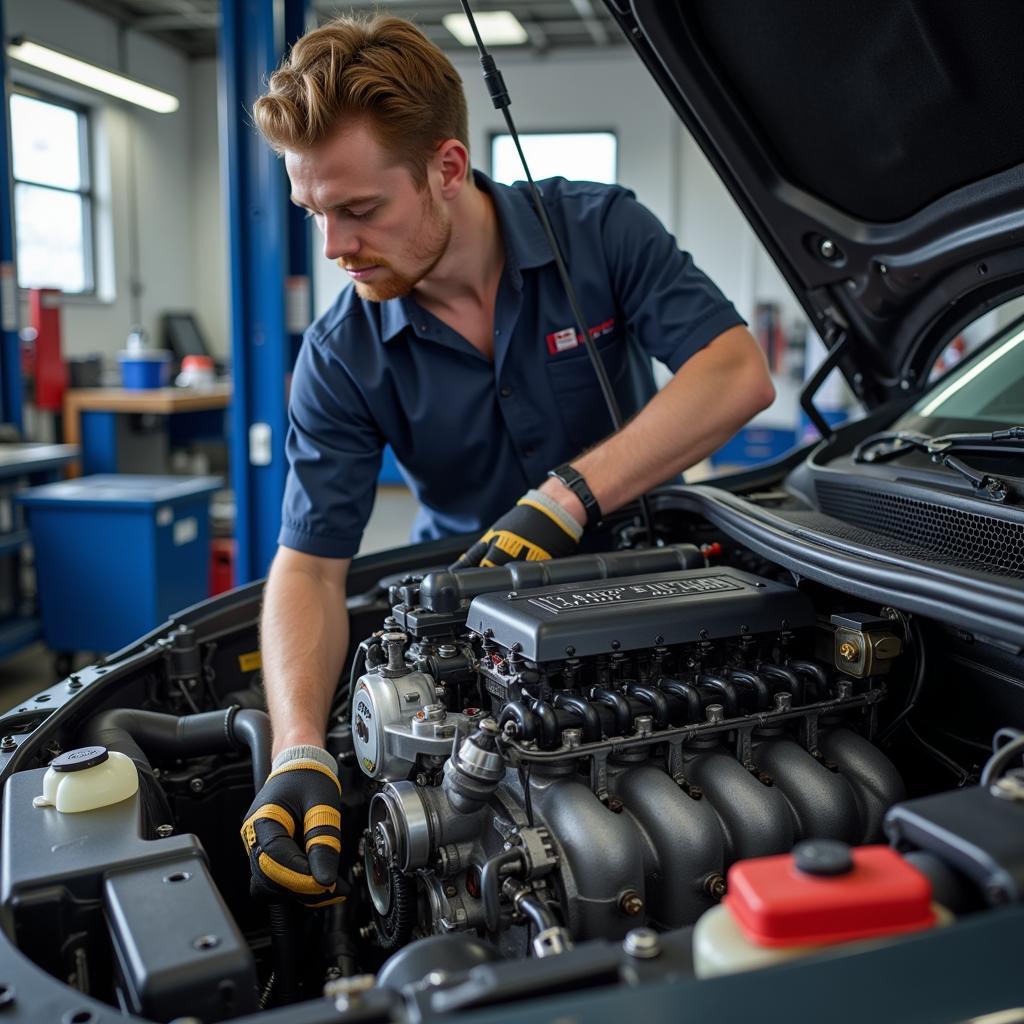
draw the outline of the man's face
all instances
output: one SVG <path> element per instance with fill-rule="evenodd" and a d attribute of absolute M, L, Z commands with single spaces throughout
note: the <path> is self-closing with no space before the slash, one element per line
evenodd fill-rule
<path fill-rule="evenodd" d="M 430 183 L 421 191 L 416 188 L 409 170 L 383 148 L 366 125 L 356 122 L 312 150 L 285 152 L 285 166 L 290 180 L 292 201 L 313 214 L 324 239 L 324 256 L 337 262 L 352 278 L 359 296 L 377 302 L 405 295 L 434 268 L 446 249 L 452 232 L 448 207 L 434 192 Z"/>

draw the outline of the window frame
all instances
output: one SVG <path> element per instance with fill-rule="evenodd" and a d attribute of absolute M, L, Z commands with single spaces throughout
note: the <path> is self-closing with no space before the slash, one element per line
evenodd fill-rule
<path fill-rule="evenodd" d="M 576 126 L 569 128 L 517 129 L 517 134 L 521 136 L 568 135 L 590 135 L 601 134 L 610 135 L 614 140 L 615 148 L 613 168 L 613 183 L 618 183 L 619 179 L 620 159 L 619 153 L 620 143 L 619 133 L 617 129 L 610 127 L 592 127 L 582 128 Z M 490 177 L 494 178 L 494 141 L 500 137 L 511 137 L 511 133 L 507 129 L 495 128 L 487 131 L 487 172 Z"/>
<path fill-rule="evenodd" d="M 12 200 L 19 184 L 61 193 L 79 195 L 82 201 L 83 275 L 86 285 L 82 290 L 62 293 L 73 298 L 97 298 L 95 218 L 94 211 L 95 201 L 93 155 L 92 110 L 89 106 L 20 82 L 13 82 L 10 91 L 7 114 L 10 123 L 11 117 L 10 104 L 16 94 L 72 111 L 78 118 L 79 165 L 81 169 L 81 184 L 76 190 L 16 177 L 14 173 L 14 140 L 12 131 L 11 144 L 11 166 Z M 13 205 L 12 216 L 16 243 L 17 235 L 16 204 Z M 19 290 L 28 290 L 18 281 Z"/>

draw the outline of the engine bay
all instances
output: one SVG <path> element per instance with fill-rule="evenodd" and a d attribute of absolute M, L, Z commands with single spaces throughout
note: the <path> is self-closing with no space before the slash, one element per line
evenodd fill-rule
<path fill-rule="evenodd" d="M 1024 883 L 1024 804 L 978 784 L 996 723 L 1015 726 L 1020 654 L 975 643 L 935 622 L 801 579 L 738 546 L 712 540 L 457 572 L 366 569 L 367 590 L 350 602 L 354 652 L 335 697 L 327 746 L 340 765 L 345 901 L 314 911 L 252 899 L 238 830 L 253 792 L 269 771 L 269 730 L 254 651 L 258 594 L 239 596 L 202 622 L 179 624 L 108 665 L 100 665 L 60 685 L 60 708 L 22 707 L 7 724 L 17 770 L 9 771 L 4 790 L 0 898 L 5 934 L 29 960 L 85 1006 L 102 1004 L 155 1021 L 190 1015 L 211 1022 L 294 1005 L 364 1013 L 377 1006 L 385 1019 L 441 1017 L 461 1009 L 509 1004 L 542 993 L 741 971 L 719 932 L 734 876 L 768 858 L 857 858 L 888 845 L 925 880 L 938 912 L 931 929 L 1019 901 Z M 138 772 L 137 792 L 78 814 L 41 804 L 61 756 L 96 766 L 124 756 Z M 986 696 L 965 712 L 948 678 L 958 658 L 958 678 Z"/>

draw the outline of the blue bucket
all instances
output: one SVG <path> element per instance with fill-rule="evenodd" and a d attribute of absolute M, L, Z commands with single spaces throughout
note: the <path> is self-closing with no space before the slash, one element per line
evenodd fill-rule
<path fill-rule="evenodd" d="M 133 350 L 116 353 L 121 368 L 122 386 L 127 389 L 151 389 L 163 387 L 169 384 L 172 355 L 168 350 Z"/>

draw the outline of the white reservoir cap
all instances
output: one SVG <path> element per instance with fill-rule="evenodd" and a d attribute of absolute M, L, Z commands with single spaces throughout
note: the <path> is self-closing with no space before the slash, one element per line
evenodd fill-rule
<path fill-rule="evenodd" d="M 74 813 L 92 810 L 113 804 L 132 796 L 139 789 L 138 772 L 134 763 L 129 757 L 116 751 L 108 751 L 103 745 L 75 749 L 64 753 L 53 760 L 43 778 L 43 794 L 34 799 L 33 804 L 37 808 L 54 806 L 59 813 Z"/>

